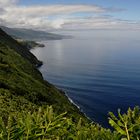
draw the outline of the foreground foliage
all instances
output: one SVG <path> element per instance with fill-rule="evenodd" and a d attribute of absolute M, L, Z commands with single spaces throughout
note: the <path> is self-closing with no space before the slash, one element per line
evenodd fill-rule
<path fill-rule="evenodd" d="M 1 116 L 0 120 L 0 139 L 3 140 L 15 140 L 19 139 L 23 140 L 24 139 L 28 140 L 30 139 L 34 140 L 43 139 L 41 140 L 50 139 L 58 139 L 56 140 L 63 139 L 75 139 L 79 140 L 92 139 L 96 139 L 100 138 L 105 139 L 109 139 L 113 138 L 111 132 L 102 128 L 99 126 L 91 124 L 82 124 L 82 120 L 80 119 L 78 123 L 79 124 L 75 124 L 70 120 L 72 119 L 68 119 L 65 117 L 66 113 L 61 114 L 59 115 L 55 115 L 51 106 L 49 107 L 48 107 L 44 110 L 41 108 L 38 109 L 38 111 L 30 112 L 23 112 L 15 114 L 10 114 L 8 117 L 6 123 Z"/>
<path fill-rule="evenodd" d="M 117 133 L 120 138 L 123 138 L 127 140 L 139 140 L 140 138 L 140 111 L 139 107 L 135 107 L 134 110 L 128 109 L 127 113 L 122 115 L 120 112 L 120 110 L 118 110 L 118 117 L 117 117 L 112 113 L 110 111 L 109 115 L 110 114 L 109 122 L 111 126 L 115 129 Z"/>
<path fill-rule="evenodd" d="M 112 113 L 110 113 L 110 115 L 109 122 L 114 129 L 113 133 L 112 131 L 108 129 L 108 130 L 96 124 L 90 123 L 83 123 L 82 119 L 81 118 L 77 124 L 75 124 L 70 118 L 69 120 L 66 116 L 66 112 L 59 115 L 56 115 L 53 111 L 53 110 L 52 106 L 48 106 L 48 107 L 44 109 L 40 107 L 38 110 L 31 112 L 22 111 L 22 112 L 16 114 L 12 113 L 8 115 L 6 120 L 1 117 L 0 118 L 0 140 L 139 140 L 140 136 L 140 111 L 138 107 L 135 107 L 134 110 L 128 109 L 128 110 L 127 114 L 125 114 L 121 115 L 119 110 L 118 114 L 118 118 Z"/>

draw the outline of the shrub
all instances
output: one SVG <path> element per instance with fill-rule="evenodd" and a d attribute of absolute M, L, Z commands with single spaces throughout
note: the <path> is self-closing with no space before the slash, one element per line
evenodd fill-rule
<path fill-rule="evenodd" d="M 132 110 L 129 108 L 127 112 L 127 113 L 122 115 L 120 112 L 120 108 L 118 111 L 118 117 L 116 117 L 112 112 L 108 113 L 110 114 L 109 121 L 110 125 L 115 129 L 120 138 L 128 140 L 139 140 L 140 136 L 140 111 L 139 107 L 136 107 Z"/>

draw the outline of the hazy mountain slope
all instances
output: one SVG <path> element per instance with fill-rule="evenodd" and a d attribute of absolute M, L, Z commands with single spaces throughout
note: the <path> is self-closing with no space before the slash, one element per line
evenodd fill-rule
<path fill-rule="evenodd" d="M 66 36 L 51 33 L 43 31 L 38 31 L 30 29 L 16 28 L 9 28 L 4 26 L 0 26 L 4 31 L 15 38 L 21 38 L 25 40 L 57 40 L 62 39 Z"/>

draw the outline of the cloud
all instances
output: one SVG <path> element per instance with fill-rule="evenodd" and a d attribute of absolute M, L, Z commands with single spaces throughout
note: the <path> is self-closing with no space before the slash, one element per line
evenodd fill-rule
<path fill-rule="evenodd" d="M 69 14 L 81 12 L 93 12 L 97 13 L 102 12 L 106 12 L 107 10 L 107 9 L 92 5 L 48 5 L 50 6 L 46 5 L 48 6 L 35 6 L 25 7 L 27 6 L 18 7 L 8 8 L 7 9 L 8 12 L 12 12 L 17 13 L 17 12 L 23 15 L 27 15 L 28 12 L 28 16 L 45 16 L 52 15 Z"/>
<path fill-rule="evenodd" d="M 5 6 L 9 6 L 14 5 L 19 1 L 17 0 L 0 0 L 0 7 Z"/>
<path fill-rule="evenodd" d="M 0 15 L 4 14 L 5 12 L 5 10 L 4 9 L 0 7 Z"/>
<path fill-rule="evenodd" d="M 61 26 L 62 29 L 69 29 L 73 30 L 75 29 L 79 30 L 84 29 L 140 29 L 140 22 L 133 21 L 129 20 L 116 19 L 111 16 L 95 16 L 93 17 L 77 18 L 70 19 L 66 19 Z"/>
<path fill-rule="evenodd" d="M 2 25 L 6 25 L 12 27 L 28 28 L 32 28 L 44 30 L 51 29 L 85 29 L 112 28 L 134 28 L 136 25 L 137 29 L 139 27 L 139 23 L 134 23 L 131 21 L 125 21 L 120 19 L 116 19 L 108 14 L 111 13 L 116 12 L 120 12 L 124 11 L 124 9 L 114 8 L 105 8 L 100 6 L 92 5 L 84 5 L 80 4 L 74 5 L 36 5 L 26 6 L 18 5 L 18 0 L 0 0 L 0 24 Z M 104 15 L 107 14 L 107 16 L 102 16 L 100 15 Z M 80 15 L 79 17 L 76 15 Z"/>
<path fill-rule="evenodd" d="M 8 24 L 11 26 L 19 27 L 23 27 L 30 28 L 30 27 L 35 28 L 61 28 L 61 26 L 65 20 L 65 19 L 62 18 L 62 14 L 65 18 L 66 17 L 71 14 L 85 12 L 101 13 L 107 11 L 107 9 L 98 6 L 90 5 L 54 5 L 36 6 L 19 6 L 15 4 L 17 4 L 17 0 L 11 0 L 13 1 L 7 0 L 3 1 L 1 0 L 0 3 L 0 8 L 1 14 L 3 11 L 3 14 L 0 15 L 0 20 L 5 21 L 6 25 Z M 51 17 L 54 17 L 57 16 L 57 18 L 52 20 L 48 19 Z M 3 21 L 2 23 L 0 24 L 4 23 Z M 5 8 L 2 8 L 3 7 Z"/>

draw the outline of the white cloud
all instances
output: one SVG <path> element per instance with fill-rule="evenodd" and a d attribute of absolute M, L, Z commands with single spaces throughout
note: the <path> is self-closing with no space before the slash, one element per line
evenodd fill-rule
<path fill-rule="evenodd" d="M 3 23 L 7 25 L 18 27 L 24 27 L 29 28 L 27 27 L 38 28 L 61 28 L 61 26 L 64 22 L 66 20 L 62 18 L 62 15 L 64 15 L 64 17 L 74 13 L 87 12 L 101 13 L 106 11 L 107 10 L 98 6 L 90 5 L 54 5 L 36 6 L 27 6 L 29 7 L 24 6 L 20 6 L 16 5 L 17 1 L 18 0 L 11 0 L 13 1 L 8 0 L 4 1 L 1 0 L 0 3 L 0 10 L 1 14 L 3 12 L 0 16 L 1 21 L 5 21 Z M 52 20 L 48 18 L 51 16 L 57 16 L 55 15 L 59 16 L 57 18 Z M 59 17 L 60 15 L 60 18 L 58 18 Z M 5 8 L 2 8 L 3 7 Z"/>
<path fill-rule="evenodd" d="M 17 7 L 7 8 L 7 12 L 10 12 L 19 13 L 23 15 L 33 16 L 33 17 L 36 16 L 45 16 L 52 15 L 69 14 L 81 12 L 97 12 L 95 13 L 104 12 L 108 10 L 97 6 L 91 5 L 48 5 L 46 6 L 32 6 L 28 7 L 24 6 Z"/>
<path fill-rule="evenodd" d="M 73 29 L 71 30 L 77 29 L 81 29 L 79 30 L 84 29 L 140 29 L 140 22 L 136 22 L 127 20 L 126 22 L 126 20 L 116 19 L 112 17 L 106 16 L 94 16 L 96 17 L 92 17 L 86 18 L 88 17 L 83 18 L 79 18 L 67 19 L 61 24 L 61 28 L 64 29 Z"/>
<path fill-rule="evenodd" d="M 81 5 L 83 4 L 75 5 L 45 5 L 33 6 L 35 5 L 29 6 L 22 6 L 17 4 L 19 0 L 0 0 L 0 24 L 9 26 L 14 27 L 34 28 L 39 29 L 88 29 L 93 28 L 91 29 L 106 28 L 132 28 L 136 27 L 139 28 L 139 23 L 135 23 L 130 21 L 125 21 L 117 19 L 112 18 L 114 17 L 108 16 L 101 16 L 101 14 L 112 12 L 120 12 L 124 9 L 110 8 L 104 8 L 99 6 L 93 5 Z M 83 13 L 87 15 L 90 13 L 90 15 L 95 15 L 92 17 L 84 16 L 86 17 L 80 16 L 83 18 L 76 18 L 78 17 L 74 14 L 80 14 L 82 15 Z"/>
<path fill-rule="evenodd" d="M 0 0 L 0 7 L 5 6 L 9 6 L 14 5 L 19 1 L 17 0 Z"/>

